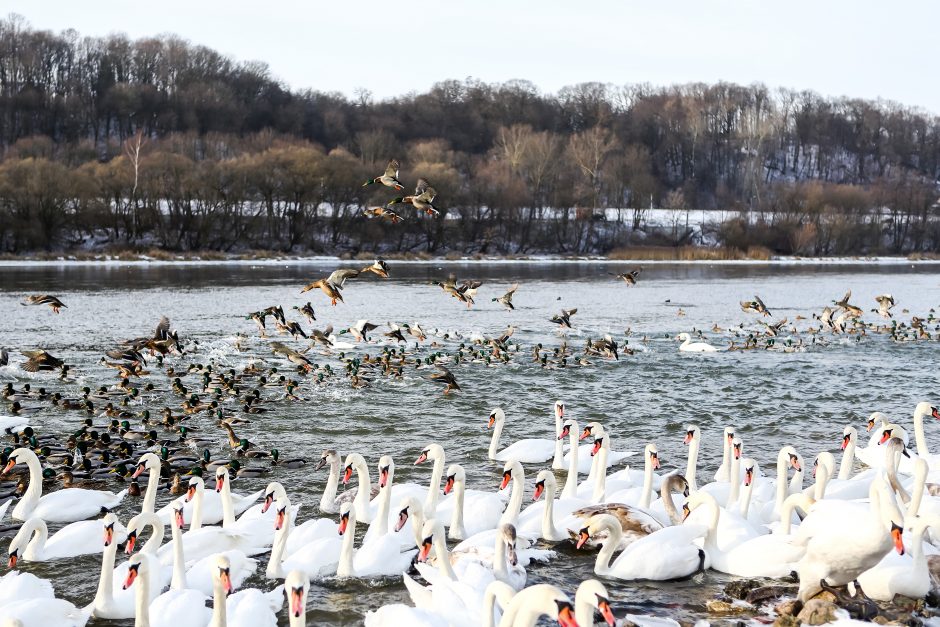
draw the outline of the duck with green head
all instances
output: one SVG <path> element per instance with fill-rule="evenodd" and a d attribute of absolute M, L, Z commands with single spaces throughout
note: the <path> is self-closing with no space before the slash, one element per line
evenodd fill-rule
<path fill-rule="evenodd" d="M 401 192 L 405 188 L 398 179 L 400 165 L 398 159 L 391 159 L 388 163 L 385 172 L 380 176 L 368 180 L 361 186 L 364 187 L 378 183 Z"/>

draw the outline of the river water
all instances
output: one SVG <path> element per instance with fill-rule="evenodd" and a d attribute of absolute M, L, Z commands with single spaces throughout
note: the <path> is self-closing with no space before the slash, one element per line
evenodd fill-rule
<path fill-rule="evenodd" d="M 875 333 L 861 339 L 825 335 L 827 345 L 793 353 L 780 350 L 734 351 L 705 356 L 678 353 L 675 334 L 700 328 L 714 345 L 724 347 L 738 334 L 760 330 L 756 316 L 742 312 L 737 302 L 759 294 L 778 320 L 786 316 L 799 332 L 782 334 L 811 343 L 811 315 L 852 289 L 852 301 L 868 311 L 879 293 L 893 293 L 899 320 L 928 316 L 940 302 L 940 265 L 901 263 L 828 263 L 654 264 L 645 266 L 634 288 L 607 274 L 636 266 L 610 263 L 392 263 L 392 279 L 362 278 L 347 283 L 344 302 L 333 308 L 319 291 L 300 295 L 301 286 L 337 267 L 335 262 L 246 264 L 0 265 L 0 343 L 18 363 L 18 349 L 41 347 L 73 364 L 74 381 L 62 382 L 53 374 L 28 375 L 15 366 L 0 368 L 1 382 L 30 383 L 77 396 L 80 386 L 115 382 L 114 371 L 97 364 L 105 350 L 123 339 L 148 335 L 164 314 L 194 352 L 167 360 L 172 365 L 209 362 L 238 369 L 259 356 L 285 370 L 287 363 L 273 356 L 246 314 L 278 303 L 306 328 L 310 325 L 289 308 L 312 300 L 320 326 L 346 327 L 362 318 L 377 323 L 419 322 L 426 331 L 448 332 L 451 339 L 436 338 L 445 353 L 475 335 L 497 336 L 511 323 L 521 348 L 508 365 L 465 364 L 452 368 L 463 390 L 446 398 L 423 370 L 408 372 L 402 380 L 376 379 L 370 387 L 353 390 L 344 378 L 322 387 L 303 384 L 298 402 L 270 400 L 271 411 L 238 428 L 238 433 L 265 448 L 277 447 L 284 458 L 305 457 L 310 463 L 298 470 L 278 469 L 265 478 L 234 480 L 237 493 L 253 492 L 275 478 L 284 484 L 294 502 L 303 501 L 298 523 L 314 515 L 327 471 L 312 471 L 322 448 L 361 452 L 373 469 L 379 455 L 392 454 L 397 462 L 396 481 L 426 482 L 431 469 L 411 463 L 431 441 L 444 444 L 448 461 L 464 464 L 470 488 L 496 490 L 502 466 L 487 460 L 486 418 L 493 407 L 502 406 L 508 415 L 504 443 L 523 437 L 552 437 L 552 402 L 563 399 L 572 418 L 602 421 L 613 434 L 614 448 L 640 451 L 647 442 L 657 443 L 664 469 L 685 468 L 684 425 L 693 421 L 703 430 L 699 483 L 710 479 L 720 460 L 722 427 L 732 424 L 745 441 L 746 452 L 770 474 L 779 446 L 792 442 L 808 461 L 822 449 L 837 453 L 845 424 L 863 427 L 867 414 L 878 409 L 905 423 L 919 400 L 930 399 L 938 383 L 934 342 L 897 343 Z M 717 593 L 729 578 L 710 572 L 689 582 L 662 584 L 608 583 L 616 613 L 646 613 L 690 621 L 704 616 L 703 602 Z M 314 624 L 356 624 L 368 610 L 390 602 L 408 602 L 400 579 L 356 584 L 329 580 L 311 585 L 307 619 Z M 567 342 L 578 351 L 587 338 L 609 333 L 639 350 L 613 363 L 596 358 L 590 368 L 545 369 L 531 361 L 531 348 L 536 342 L 551 350 L 564 340 L 548 319 L 561 309 L 578 308 Z M 93 556 L 22 567 L 54 581 L 57 595 L 85 605 L 94 597 L 101 557 Z M 554 582 L 571 592 L 592 572 L 594 554 L 562 545 L 554 562 L 529 567 L 529 583 Z M 451 274 L 484 282 L 470 310 L 429 283 Z M 31 417 L 39 432 L 65 434 L 76 430 L 81 417 L 48 407 Z M 45 307 L 22 307 L 25 294 L 55 293 L 69 306 L 58 317 Z M 179 406 L 180 399 L 166 391 L 143 395 L 137 410 Z M 514 312 L 490 300 L 518 281 Z M 225 434 L 204 417 L 202 431 L 219 437 L 213 456 L 224 456 Z M 270 589 L 262 564 L 247 585 Z M 126 521 L 140 501 L 127 497 L 117 513 Z M 380 346 L 359 344 L 347 353 L 376 355 Z M 342 371 L 337 353 L 313 358 Z M 159 389 L 170 387 L 159 369 L 149 377 Z M 527 504 L 537 469 L 527 468 Z M 239 332 L 248 336 L 240 353 L 232 340 Z M 928 424 L 928 441 L 935 441 L 938 425 Z M 279 337 L 298 349 L 307 344 Z M 158 507 L 171 498 L 161 493 Z"/>

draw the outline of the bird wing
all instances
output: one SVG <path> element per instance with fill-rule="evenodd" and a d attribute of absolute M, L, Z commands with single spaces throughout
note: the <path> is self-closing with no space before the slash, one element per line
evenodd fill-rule
<path fill-rule="evenodd" d="M 161 340 L 167 339 L 169 335 L 170 321 L 166 316 L 162 316 L 156 328 L 154 335 L 154 339 Z"/>
<path fill-rule="evenodd" d="M 423 178 L 419 178 L 417 182 L 416 187 L 415 195 L 420 196 L 426 192 L 429 189 L 430 185 L 428 181 Z"/>
<path fill-rule="evenodd" d="M 398 159 L 391 159 L 388 163 L 385 172 L 385 176 L 390 177 L 397 179 L 399 171 L 400 165 Z"/>

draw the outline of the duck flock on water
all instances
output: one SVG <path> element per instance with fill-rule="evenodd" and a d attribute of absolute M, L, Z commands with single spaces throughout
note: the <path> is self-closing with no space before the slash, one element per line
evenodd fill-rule
<path fill-rule="evenodd" d="M 797 603 L 807 603 L 823 590 L 833 592 L 857 617 L 872 618 L 870 599 L 924 598 L 932 589 L 933 539 L 940 530 L 940 457 L 927 448 L 926 423 L 940 416 L 928 401 L 915 406 L 911 423 L 874 412 L 866 425 L 848 425 L 833 437 L 843 447 L 841 461 L 823 449 L 808 466 L 794 444 L 772 451 L 750 451 L 744 434 L 725 428 L 718 472 L 706 479 L 698 469 L 699 457 L 720 453 L 701 449 L 702 432 L 694 423 L 685 426 L 686 468 L 662 473 L 656 441 L 642 442 L 642 454 L 617 449 L 615 420 L 578 424 L 560 400 L 546 414 L 545 439 L 529 438 L 503 445 L 504 432 L 523 422 L 497 407 L 482 420 L 493 432 L 478 444 L 503 471 L 494 483 L 447 459 L 443 443 L 431 442 L 406 463 L 431 466 L 428 482 L 395 483 L 395 460 L 384 454 L 373 466 L 360 454 L 326 450 L 308 465 L 326 474 L 318 516 L 300 516 L 289 486 L 277 481 L 280 470 L 307 467 L 308 459 L 287 456 L 238 435 L 242 423 L 270 420 L 283 403 L 311 402 L 310 389 L 329 386 L 369 387 L 386 378 L 425 378 L 459 394 L 459 369 L 523 362 L 544 369 L 612 367 L 624 357 L 650 350 L 651 337 L 589 337 L 580 350 L 568 345 L 566 331 L 575 328 L 577 309 L 563 310 L 546 322 L 558 325 L 559 345 L 525 347 L 513 337 L 513 324 L 498 336 L 465 336 L 402 322 L 380 326 L 363 320 L 338 331 L 317 328 L 315 307 L 309 302 L 293 308 L 303 320 L 289 320 L 280 304 L 248 313 L 269 352 L 236 371 L 208 360 L 197 340 L 183 339 L 164 316 L 153 333 L 103 348 L 99 366 L 116 371 L 117 381 L 93 387 L 78 369 L 40 348 L 23 347 L 19 363 L 2 351 L 3 371 L 37 373 L 27 382 L 8 382 L 1 393 L 0 524 L 8 521 L 8 573 L 0 578 L 0 625 L 83 625 L 90 619 L 134 619 L 136 625 L 274 625 L 285 606 L 290 626 L 306 624 L 308 591 L 325 579 L 401 579 L 411 602 L 369 608 L 366 625 L 533 625 L 544 615 L 564 626 L 619 623 L 610 606 L 629 581 L 677 581 L 708 569 L 746 578 L 798 578 Z M 933 313 L 898 323 L 889 294 L 877 297 L 879 322 L 868 321 L 849 293 L 798 329 L 799 319 L 778 321 L 758 296 L 740 307 L 760 317 L 760 325 L 711 329 L 726 336 L 727 347 L 709 344 L 703 331 L 680 332 L 681 352 L 740 350 L 822 350 L 839 337 L 860 341 L 880 333 L 897 342 L 931 340 L 938 335 Z M 101 554 L 97 594 L 77 605 L 56 596 L 52 583 L 29 573 L 29 564 Z M 569 592 L 548 584 L 526 585 L 529 565 L 579 558 L 557 552 L 562 543 L 593 561 L 596 576 Z M 305 286 L 304 292 L 317 288 L 337 307 L 345 290 L 365 274 L 388 280 L 391 268 L 380 259 L 368 267 L 340 269 Z M 474 306 L 482 283 L 448 278 L 436 284 L 462 305 Z M 65 316 L 70 310 L 57 296 L 36 294 L 23 301 Z M 233 491 L 233 480 L 268 477 L 267 488 L 249 495 Z M 63 434 L 45 424 L 49 414 L 73 416 L 74 428 Z M 518 284 L 489 300 L 512 312 Z M 113 510 L 139 498 L 139 513 L 121 521 Z M 262 590 L 242 584 L 261 569 L 271 584 Z M 639 269 L 613 275 L 629 287 L 637 283 Z M 248 351 L 246 336 L 232 339 L 237 350 Z M 617 468 L 637 454 L 638 468 Z M 775 459 L 761 469 L 756 459 Z M 536 483 L 527 494 L 526 475 Z M 130 557 L 117 564 L 119 549 Z M 227 444 L 219 456 L 219 435 Z"/>

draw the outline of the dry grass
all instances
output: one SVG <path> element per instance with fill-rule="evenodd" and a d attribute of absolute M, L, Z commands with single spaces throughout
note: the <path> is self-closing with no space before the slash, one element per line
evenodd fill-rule
<path fill-rule="evenodd" d="M 661 261 L 691 261 L 760 260 L 768 260 L 772 258 L 772 253 L 768 248 L 757 246 L 751 246 L 745 251 L 735 248 L 717 248 L 693 246 L 672 247 L 662 246 L 649 246 L 647 247 L 627 247 L 615 249 L 608 254 L 608 258 L 614 260 Z"/>
<path fill-rule="evenodd" d="M 909 254 L 907 258 L 912 261 L 931 261 L 940 260 L 940 254 L 929 252 L 918 252 Z"/>

